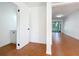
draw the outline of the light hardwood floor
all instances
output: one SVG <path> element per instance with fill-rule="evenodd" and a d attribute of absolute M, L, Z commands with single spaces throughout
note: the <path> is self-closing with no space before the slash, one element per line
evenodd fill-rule
<path fill-rule="evenodd" d="M 15 44 L 10 44 L 1 48 L 0 49 L 0 55 L 5 56 L 44 56 L 45 54 L 45 45 L 41 44 L 33 43 L 29 43 L 28 45 L 19 50 L 16 50 L 16 48 Z"/>
<path fill-rule="evenodd" d="M 59 39 L 57 43 L 56 38 L 54 39 L 52 49 L 52 55 L 57 56 L 79 56 L 79 40 L 76 39 L 64 34 L 65 33 L 59 33 L 60 35 L 59 34 Z"/>
<path fill-rule="evenodd" d="M 53 39 L 52 52 L 52 56 L 79 56 L 79 40 L 77 40 L 71 37 L 61 33 L 56 34 L 58 33 L 54 33 L 53 35 Z M 16 48 L 15 44 L 10 44 L 0 48 L 0 55 L 3 56 L 47 56 L 46 53 L 46 45 L 44 44 L 32 43 L 30 43 L 23 48 L 19 50 L 14 49 Z"/>

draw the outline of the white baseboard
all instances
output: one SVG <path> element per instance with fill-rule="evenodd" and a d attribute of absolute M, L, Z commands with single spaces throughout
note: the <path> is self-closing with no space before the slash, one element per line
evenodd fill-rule
<path fill-rule="evenodd" d="M 79 37 L 66 33 L 64 33 L 64 34 L 73 38 L 77 40 L 79 40 Z"/>
<path fill-rule="evenodd" d="M 10 42 L 6 42 L 5 44 L 0 45 L 0 47 L 6 46 L 6 45 L 10 44 Z"/>
<path fill-rule="evenodd" d="M 46 44 L 46 42 L 41 42 L 35 41 L 31 41 L 29 42 L 35 43 Z"/>

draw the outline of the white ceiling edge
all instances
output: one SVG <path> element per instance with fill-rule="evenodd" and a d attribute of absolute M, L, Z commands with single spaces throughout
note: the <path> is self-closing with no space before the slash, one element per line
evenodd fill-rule
<path fill-rule="evenodd" d="M 61 2 L 57 3 L 52 3 L 52 6 L 61 5 L 73 3 L 74 2 Z"/>
<path fill-rule="evenodd" d="M 29 7 L 37 7 L 42 6 L 46 6 L 46 2 L 24 2 L 25 5 Z"/>

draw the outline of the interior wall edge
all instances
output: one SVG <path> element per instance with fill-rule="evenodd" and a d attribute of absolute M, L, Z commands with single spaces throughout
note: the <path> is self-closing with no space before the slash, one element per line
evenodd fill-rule
<path fill-rule="evenodd" d="M 0 47 L 6 46 L 7 45 L 11 43 L 9 42 L 5 42 L 5 44 L 0 45 Z"/>
<path fill-rule="evenodd" d="M 35 43 L 46 44 L 46 42 L 40 41 L 31 41 L 29 42 Z"/>

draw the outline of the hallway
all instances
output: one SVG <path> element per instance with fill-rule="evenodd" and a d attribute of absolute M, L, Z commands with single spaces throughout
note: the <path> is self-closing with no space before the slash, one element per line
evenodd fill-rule
<path fill-rule="evenodd" d="M 53 41 L 54 39 L 52 50 L 52 55 L 57 56 L 57 55 L 64 56 L 79 56 L 79 40 L 76 39 L 64 34 L 65 33 L 58 33 L 58 36 L 54 36 L 54 37 Z M 55 32 L 55 34 L 56 34 L 56 33 Z"/>

